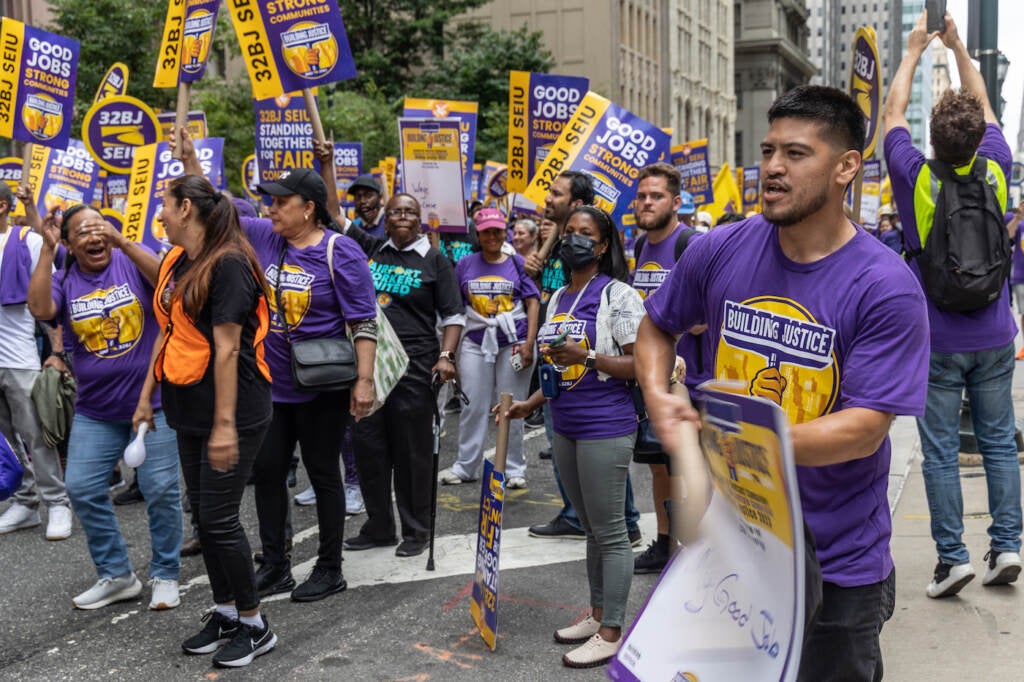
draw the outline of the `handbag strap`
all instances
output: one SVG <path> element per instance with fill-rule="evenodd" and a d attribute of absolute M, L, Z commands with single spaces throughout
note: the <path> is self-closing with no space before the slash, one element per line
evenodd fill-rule
<path fill-rule="evenodd" d="M 277 282 L 274 288 L 275 298 L 278 313 L 285 336 L 286 342 L 291 345 L 290 335 L 288 329 L 288 324 L 282 303 L 281 294 L 281 282 L 283 275 L 283 266 L 285 257 L 288 247 L 288 243 L 286 239 L 282 244 L 277 265 Z M 334 286 L 335 277 L 333 269 L 333 248 L 335 240 L 341 235 L 337 232 L 333 232 L 329 238 L 327 248 L 327 262 L 333 290 Z"/>
<path fill-rule="evenodd" d="M 279 320 L 285 335 L 286 342 L 290 347 L 291 343 L 288 327 L 288 323 L 282 303 L 281 294 L 281 282 L 283 275 L 283 265 L 288 246 L 287 240 L 284 240 L 281 247 L 277 266 L 277 280 L 274 287 L 275 301 Z"/>

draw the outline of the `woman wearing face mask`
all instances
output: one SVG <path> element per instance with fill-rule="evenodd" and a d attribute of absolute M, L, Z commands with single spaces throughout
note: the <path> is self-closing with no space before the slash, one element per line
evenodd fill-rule
<path fill-rule="evenodd" d="M 567 495 L 579 514 L 587 538 L 587 566 L 592 612 L 585 620 L 554 632 L 555 641 L 582 645 L 563 656 L 563 664 L 577 668 L 592 667 L 608 662 L 618 649 L 633 569 L 633 561 L 624 513 L 627 477 L 637 425 L 627 380 L 634 378 L 632 347 L 644 311 L 641 297 L 625 282 L 628 273 L 618 231 L 609 215 L 596 207 L 582 206 L 570 212 L 559 256 L 571 271 L 571 283 L 554 293 L 548 306 L 547 319 L 539 334 L 540 351 L 553 370 L 542 374 L 542 388 L 525 401 L 514 402 L 508 416 L 523 418 L 547 399 L 550 405 L 554 430 L 554 457 Z"/>
<path fill-rule="evenodd" d="M 356 228 L 345 232 L 359 243 L 371 263 L 378 301 L 409 356 L 408 371 L 391 392 L 381 409 L 355 425 L 353 432 L 359 478 L 368 517 L 357 535 L 345 539 L 345 549 L 355 551 L 397 544 L 391 490 L 393 480 L 402 540 L 394 552 L 401 557 L 419 556 L 426 547 L 430 525 L 431 479 L 433 475 L 432 444 L 433 405 L 432 376 L 446 382 L 456 376 L 456 353 L 466 314 L 451 261 L 430 245 L 421 231 L 421 209 L 418 200 L 409 194 L 396 194 L 388 201 L 385 212 L 385 229 L 389 239 L 378 239 Z M 440 346 L 435 329 L 435 320 L 440 317 L 443 332 Z"/>

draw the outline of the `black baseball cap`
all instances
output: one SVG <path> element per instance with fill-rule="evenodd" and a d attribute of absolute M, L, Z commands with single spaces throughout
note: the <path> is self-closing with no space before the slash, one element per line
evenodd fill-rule
<path fill-rule="evenodd" d="M 324 182 L 317 172 L 303 167 L 282 172 L 276 181 L 264 183 L 257 185 L 257 190 L 262 193 L 277 196 L 299 195 L 304 199 L 321 206 L 326 206 L 327 200 L 327 189 Z"/>
<path fill-rule="evenodd" d="M 353 193 L 353 190 L 360 187 L 366 188 L 381 194 L 382 192 L 381 187 L 372 174 L 362 174 L 357 177 L 349 186 L 347 191 L 349 194 Z"/>

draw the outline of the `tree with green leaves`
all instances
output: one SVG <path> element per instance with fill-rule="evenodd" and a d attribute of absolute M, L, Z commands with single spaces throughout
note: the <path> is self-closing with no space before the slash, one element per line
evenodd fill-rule
<path fill-rule="evenodd" d="M 344 88 L 360 91 L 372 82 L 388 100 L 399 99 L 408 93 L 408 88 L 422 71 L 444 55 L 448 37 L 445 30 L 451 20 L 467 11 L 486 4 L 487 0 L 446 0 L 442 3 L 431 0 L 339 0 L 339 8 L 345 23 L 347 35 L 359 74 L 357 79 L 348 83 Z"/>
<path fill-rule="evenodd" d="M 513 70 L 548 72 L 553 65 L 553 56 L 544 46 L 541 32 L 529 32 L 525 26 L 515 31 L 497 31 L 480 23 L 468 23 L 460 25 L 448 35 L 449 48 L 441 60 L 414 82 L 412 88 L 412 96 L 478 101 L 480 117 L 477 135 L 476 157 L 478 161 L 489 159 L 504 161 L 507 155 L 509 72 Z"/>
<path fill-rule="evenodd" d="M 75 114 L 72 134 L 79 137 L 82 118 L 92 103 L 92 98 L 109 67 L 116 61 L 125 62 L 130 72 L 128 93 L 155 108 L 174 108 L 175 90 L 154 89 L 152 84 L 155 71 L 160 37 L 167 9 L 166 2 L 124 2 L 120 0 L 49 0 L 53 14 L 53 22 L 47 29 L 64 36 L 77 39 L 81 45 L 76 91 Z"/>

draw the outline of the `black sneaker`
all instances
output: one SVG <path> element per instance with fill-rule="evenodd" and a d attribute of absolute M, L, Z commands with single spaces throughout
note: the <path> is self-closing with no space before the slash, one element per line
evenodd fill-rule
<path fill-rule="evenodd" d="M 113 504 L 121 506 L 134 504 L 144 501 L 144 497 L 138 485 L 137 479 L 126 489 L 113 497 Z"/>
<path fill-rule="evenodd" d="M 544 416 L 542 408 L 538 408 L 524 419 L 524 427 L 528 430 L 544 427 Z"/>
<path fill-rule="evenodd" d="M 552 457 L 553 451 L 552 453 L 552 448 L 548 447 L 543 449 L 538 452 L 538 459 L 543 460 L 550 460 Z"/>
<path fill-rule="evenodd" d="M 395 555 L 399 557 L 412 557 L 420 555 L 425 551 L 427 543 L 425 541 L 410 539 L 404 539 L 399 546 L 396 548 Z"/>
<path fill-rule="evenodd" d="M 360 551 L 380 547 L 394 546 L 398 544 L 398 540 L 394 538 L 382 539 L 375 539 L 360 533 L 358 535 L 345 539 L 343 543 L 343 548 L 352 551 Z"/>
<path fill-rule="evenodd" d="M 238 620 L 233 620 L 215 610 L 203 615 L 201 620 L 206 624 L 199 633 L 189 638 L 182 643 L 182 648 L 184 652 L 195 655 L 212 653 L 222 645 L 228 642 L 236 635 L 240 624 Z"/>
<path fill-rule="evenodd" d="M 254 626 L 239 622 L 237 631 L 230 641 L 213 656 L 212 663 L 218 667 L 243 667 L 252 662 L 255 657 L 266 653 L 273 649 L 277 642 L 277 638 L 270 626 L 266 616 L 262 616 L 263 622 L 263 627 Z"/>
<path fill-rule="evenodd" d="M 263 563 L 255 573 L 257 594 L 262 597 L 285 592 L 290 592 L 294 589 L 296 584 L 292 576 L 290 563 L 279 566 Z"/>
<path fill-rule="evenodd" d="M 291 592 L 291 601 L 302 602 L 310 602 L 319 600 L 336 593 L 344 591 L 348 586 L 340 571 L 324 568 L 315 564 L 309 578 Z"/>
<path fill-rule="evenodd" d="M 644 551 L 636 556 L 634 560 L 634 574 L 643 574 L 660 573 L 668 561 L 669 557 L 662 544 L 658 540 L 654 540 L 650 544 Z"/>
<path fill-rule="evenodd" d="M 585 532 L 572 526 L 560 515 L 555 517 L 552 521 L 546 524 L 540 524 L 529 527 L 528 534 L 533 537 L 546 538 L 554 538 L 585 539 Z"/>

